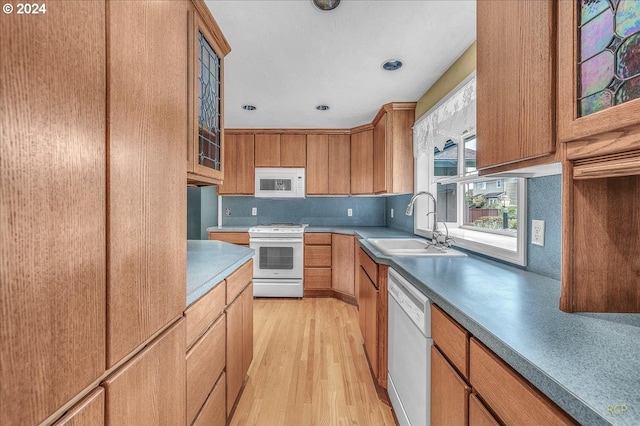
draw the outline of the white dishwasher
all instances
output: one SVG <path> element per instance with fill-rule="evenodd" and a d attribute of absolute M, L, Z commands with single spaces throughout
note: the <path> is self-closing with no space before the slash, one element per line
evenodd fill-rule
<path fill-rule="evenodd" d="M 389 395 L 400 426 L 406 425 L 421 426 L 430 424 L 430 358 L 432 341 L 431 334 L 430 300 L 393 269 L 389 267 L 388 274 L 389 309 L 388 328 L 388 387 Z"/>

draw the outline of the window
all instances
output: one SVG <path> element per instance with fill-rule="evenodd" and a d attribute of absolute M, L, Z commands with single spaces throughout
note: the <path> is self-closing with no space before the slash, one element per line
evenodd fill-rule
<path fill-rule="evenodd" d="M 416 149 L 416 191 L 428 191 L 436 195 L 438 228 L 443 232 L 447 230 L 450 236 L 454 237 L 456 246 L 520 265 L 526 265 L 526 179 L 521 177 L 480 177 L 477 172 L 476 161 L 475 115 L 473 115 L 473 125 L 465 126 L 472 131 L 462 131 L 458 125 L 457 130 L 461 130 L 457 141 L 452 138 L 445 143 L 443 147 L 424 150 L 419 155 Z M 430 237 L 433 226 L 433 203 L 429 197 L 419 197 L 416 201 L 414 213 L 414 232 L 420 236 Z M 433 133 L 448 134 L 452 133 L 438 131 Z M 440 106 L 436 105 L 427 116 Z M 414 128 L 414 144 L 417 136 Z M 449 95 L 455 96 L 456 89 Z"/>

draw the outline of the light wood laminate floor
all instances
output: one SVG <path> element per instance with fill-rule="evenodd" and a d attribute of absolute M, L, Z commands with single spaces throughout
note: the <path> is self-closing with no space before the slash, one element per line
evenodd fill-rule
<path fill-rule="evenodd" d="M 331 298 L 308 298 L 302 299 L 254 299 L 254 358 L 248 374 L 249 378 L 230 425 L 395 425 L 391 408 L 378 400 L 363 348 L 356 307 Z"/>

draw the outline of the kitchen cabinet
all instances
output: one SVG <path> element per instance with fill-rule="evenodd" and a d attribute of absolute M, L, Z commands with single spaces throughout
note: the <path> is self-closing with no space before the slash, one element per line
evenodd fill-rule
<path fill-rule="evenodd" d="M 225 367 L 226 343 L 226 315 L 220 315 L 205 333 L 189 350 L 186 355 L 186 377 L 187 425 L 192 424 L 221 375 Z"/>
<path fill-rule="evenodd" d="M 111 367 L 170 322 L 181 316 L 185 305 L 186 267 L 186 193 L 184 183 L 184 142 L 187 138 L 187 93 L 185 89 L 187 54 L 187 29 L 189 2 L 166 2 L 129 1 L 125 2 L 108 2 L 109 25 L 108 30 L 108 132 L 109 136 L 108 179 L 108 226 L 109 230 L 107 300 L 107 367 Z"/>
<path fill-rule="evenodd" d="M 438 425 L 469 425 L 468 396 L 470 392 L 470 388 L 465 381 L 451 365 L 436 346 L 431 346 L 431 424 Z"/>
<path fill-rule="evenodd" d="M 371 259 L 365 251 L 360 248 L 359 253 L 360 270 L 358 271 L 359 277 L 359 321 L 364 340 L 365 349 L 370 365 L 377 391 L 380 397 L 387 401 L 389 396 L 386 396 L 388 363 L 387 357 L 388 323 L 387 265 L 378 265 Z"/>
<path fill-rule="evenodd" d="M 350 235 L 332 234 L 332 245 L 331 259 L 332 271 L 331 284 L 335 296 L 349 303 L 356 304 L 355 296 L 354 277 L 354 257 L 355 237 Z"/>
<path fill-rule="evenodd" d="M 434 344 L 431 351 L 431 424 L 484 424 L 488 425 L 509 424 L 534 425 L 539 424 L 576 424 L 571 418 L 539 391 L 481 343 L 459 324 L 436 305 L 431 304 L 432 333 Z"/>
<path fill-rule="evenodd" d="M 414 166 L 413 157 L 413 133 L 412 129 L 415 117 L 415 103 L 391 103 L 383 106 L 373 120 L 373 193 L 413 193 L 413 185 L 414 177 L 413 170 Z"/>
<path fill-rule="evenodd" d="M 226 411 L 225 407 L 226 393 L 226 374 L 223 372 L 204 405 L 192 425 L 193 426 L 223 426 L 227 424 L 226 419 Z"/>
<path fill-rule="evenodd" d="M 616 9 L 626 8 L 630 2 L 599 3 L 596 8 L 583 14 L 579 9 L 582 2 L 558 2 L 558 72 L 561 83 L 558 87 L 558 136 L 566 151 L 562 180 L 563 205 L 562 225 L 563 233 L 561 310 L 569 312 L 640 312 L 640 295 L 637 290 L 638 274 L 640 267 L 640 222 L 634 212 L 640 211 L 640 101 L 631 86 L 636 84 L 640 70 L 635 62 L 629 60 L 630 45 L 637 36 L 624 26 L 625 12 L 616 13 Z M 603 19 L 609 22 L 608 26 L 597 35 L 592 31 Z M 593 257 L 593 235 L 597 235 L 597 243 L 600 255 Z M 614 29 L 616 43 L 597 44 L 612 38 Z M 585 26 L 577 28 L 584 16 Z M 593 79 L 594 75 L 602 76 L 600 81 Z M 581 47 L 581 33 L 586 39 Z"/>
<path fill-rule="evenodd" d="M 280 147 L 281 138 L 281 134 L 255 134 L 255 167 L 279 167 L 280 163 L 281 145 Z"/>
<path fill-rule="evenodd" d="M 307 195 L 348 195 L 350 191 L 350 139 L 348 134 L 325 134 L 321 135 L 307 135 L 307 165 L 306 169 L 307 189 Z"/>
<path fill-rule="evenodd" d="M 304 292 L 305 296 L 330 296 L 332 292 L 332 234 L 328 233 L 305 233 L 304 240 Z"/>
<path fill-rule="evenodd" d="M 75 426 L 92 425 L 99 426 L 105 424 L 105 397 L 103 388 L 97 388 L 81 401 L 65 413 L 62 418 L 55 422 L 53 426 Z"/>
<path fill-rule="evenodd" d="M 208 240 L 216 240 L 239 245 L 249 247 L 249 236 L 248 232 L 208 232 Z"/>
<path fill-rule="evenodd" d="M 202 0 L 195 0 L 189 15 L 190 19 L 188 35 L 189 50 L 184 49 L 185 43 L 176 43 L 178 39 L 184 38 L 186 23 L 182 26 L 182 34 L 175 33 L 174 43 L 166 40 L 165 44 L 181 51 L 180 55 L 189 54 L 181 63 L 183 71 L 188 63 L 189 77 L 182 80 L 181 84 L 173 83 L 174 89 L 180 89 L 185 96 L 184 82 L 188 80 L 189 106 L 189 131 L 187 151 L 187 182 L 194 184 L 221 184 L 224 178 L 225 166 L 223 161 L 225 148 L 223 122 L 224 124 L 224 110 L 223 106 L 224 94 L 224 58 L 231 48 Z M 187 19 L 187 11 L 175 10 L 174 13 L 180 18 L 175 21 Z M 161 32 L 164 26 L 160 25 L 155 31 Z M 172 60 L 176 62 L 183 57 L 178 56 Z M 183 7 L 189 4 L 186 2 L 179 2 Z"/>
<path fill-rule="evenodd" d="M 373 129 L 369 124 L 361 130 L 355 131 L 351 134 L 351 156 L 350 160 L 351 170 L 351 194 L 357 195 L 360 194 L 373 194 Z"/>
<path fill-rule="evenodd" d="M 280 167 L 291 167 L 302 168 L 306 167 L 306 134 L 282 134 L 280 142 Z"/>
<path fill-rule="evenodd" d="M 554 424 L 571 425 L 577 423 L 514 371 L 476 339 L 472 338 L 470 344 L 470 381 L 472 386 L 504 424 L 536 425 L 545 424 Z"/>
<path fill-rule="evenodd" d="M 519 161 L 538 158 L 543 162 L 554 162 L 556 147 L 555 122 L 555 80 L 556 64 L 555 51 L 556 35 L 555 18 L 557 2 L 552 0 L 529 0 L 514 2 L 492 0 L 478 2 L 477 13 L 477 48 L 479 53 L 477 60 L 477 168 L 487 174 L 492 167 L 507 165 L 512 169 L 524 166 Z"/>
<path fill-rule="evenodd" d="M 40 424 L 104 373 L 105 359 L 106 194 L 106 131 L 105 2 L 56 2 L 42 16 L 3 15 L 0 30 L 1 45 L 0 122 L 2 127 L 0 173 L 0 271 L 0 424 Z"/>
<path fill-rule="evenodd" d="M 218 186 L 218 195 L 238 194 L 247 195 L 253 195 L 255 188 L 254 144 L 254 136 L 250 134 L 225 134 L 224 162 L 225 166 L 225 176 L 224 183 Z"/>
<path fill-rule="evenodd" d="M 252 359 L 253 351 L 253 286 L 250 275 L 246 280 L 240 278 L 247 277 L 244 271 L 238 270 L 229 278 L 245 285 L 227 282 L 227 296 L 228 302 L 226 310 L 227 331 L 226 336 L 226 409 L 227 418 L 229 418 L 239 397 L 242 388 Z M 241 287 L 240 291 L 235 293 L 237 297 L 229 297 L 229 288 Z M 251 261 L 244 265 L 252 265 Z"/>
<path fill-rule="evenodd" d="M 186 392 L 185 387 L 185 327 L 184 320 L 180 319 L 106 379 L 102 384 L 106 393 L 105 419 L 107 425 L 140 424 L 184 424 L 186 416 L 185 401 Z"/>

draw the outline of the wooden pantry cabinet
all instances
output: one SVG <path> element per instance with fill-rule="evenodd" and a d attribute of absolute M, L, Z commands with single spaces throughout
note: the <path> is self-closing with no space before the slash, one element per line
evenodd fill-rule
<path fill-rule="evenodd" d="M 0 27 L 0 73 L 0 100 L 2 136 L 0 141 L 0 278 L 0 424 L 39 424 L 98 379 L 105 369 L 106 273 L 106 126 L 105 1 L 48 3 L 46 15 L 3 15 Z"/>
<path fill-rule="evenodd" d="M 183 80 L 180 89 L 184 92 L 184 82 L 187 82 L 189 101 L 188 109 L 189 113 L 188 123 L 189 135 L 187 139 L 187 183 L 195 185 L 221 184 L 225 176 L 225 141 L 223 124 L 224 120 L 224 58 L 231 49 L 215 21 L 211 16 L 203 0 L 194 0 L 188 12 L 189 23 L 181 28 L 188 29 L 188 52 L 184 48 L 187 44 L 173 42 L 174 49 L 181 49 L 181 54 L 188 53 L 188 58 L 183 64 L 188 64 L 188 77 Z M 183 13 L 177 13 L 177 20 L 182 20 Z M 188 6 L 189 2 L 177 2 Z"/>
<path fill-rule="evenodd" d="M 253 195 L 255 191 L 254 139 L 254 135 L 250 134 L 225 134 L 224 162 L 225 166 L 225 176 L 224 183 L 219 185 L 217 189 L 219 195 L 239 194 L 248 195 Z"/>
<path fill-rule="evenodd" d="M 412 193 L 414 177 L 413 172 L 414 168 L 413 153 L 413 127 L 416 103 L 390 103 L 383 106 L 373 121 L 373 192 L 377 194 L 382 193 Z"/>
<path fill-rule="evenodd" d="M 575 421 L 503 361 L 436 305 L 431 305 L 433 345 L 431 351 L 431 424 L 475 425 L 480 424 L 490 425 L 505 424 L 536 425 L 541 424 L 575 425 Z"/>
<path fill-rule="evenodd" d="M 556 10 L 558 2 L 554 0 L 528 0 L 513 2 L 491 0 L 478 2 L 477 13 L 477 117 L 477 168 L 483 173 L 488 173 L 495 167 L 507 165 L 511 169 L 527 166 L 521 161 L 535 159 L 539 163 L 558 161 L 554 155 L 556 151 L 555 119 L 556 91 L 556 59 L 555 55 L 556 35 Z"/>
<path fill-rule="evenodd" d="M 187 138 L 187 94 L 184 83 L 187 79 L 187 29 L 189 2 L 118 1 L 107 3 L 107 12 L 110 18 L 107 30 L 108 44 L 108 147 L 108 225 L 109 231 L 107 285 L 107 368 L 111 367 L 169 323 L 182 315 L 185 306 L 186 266 L 186 220 L 185 216 L 186 196 L 184 181 L 184 142 Z"/>

